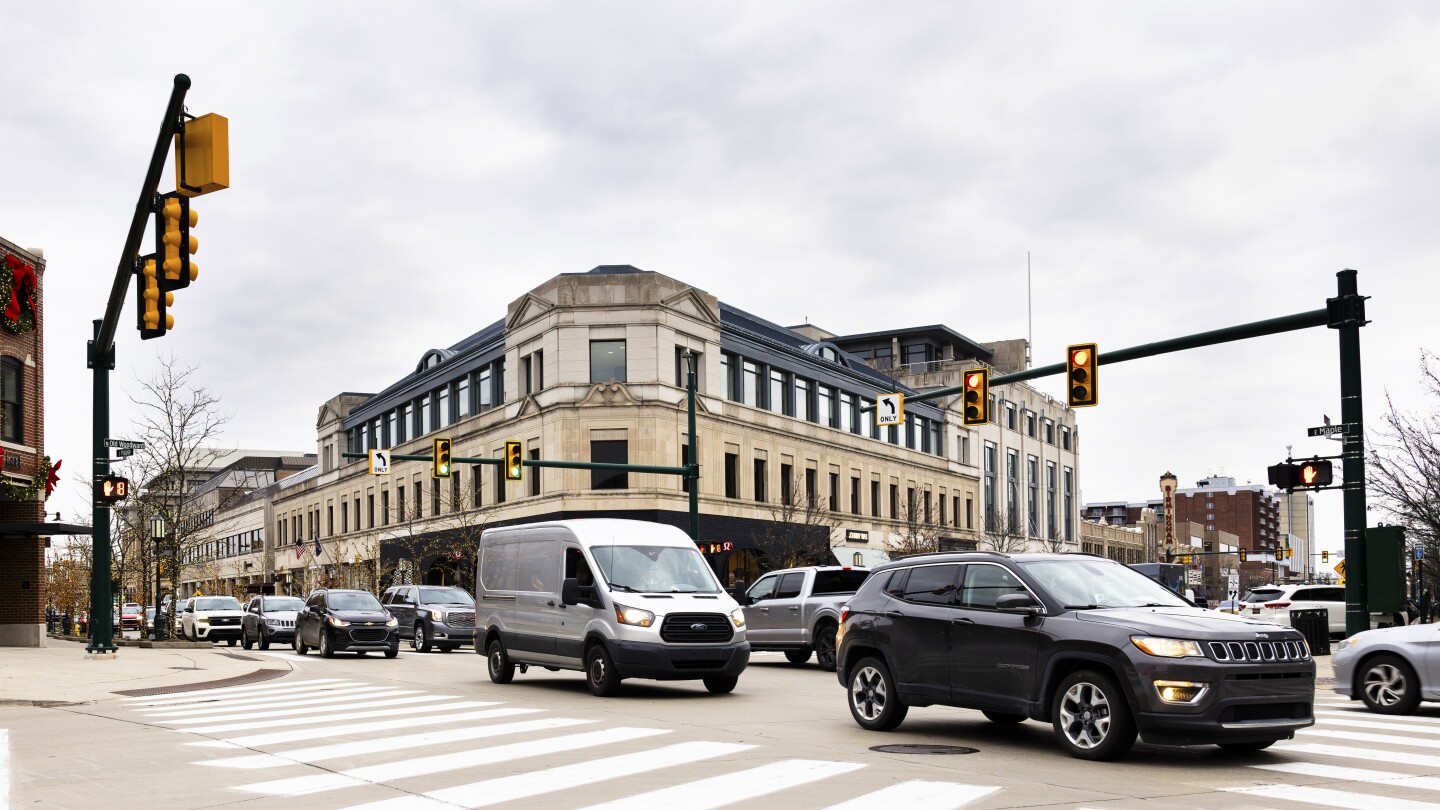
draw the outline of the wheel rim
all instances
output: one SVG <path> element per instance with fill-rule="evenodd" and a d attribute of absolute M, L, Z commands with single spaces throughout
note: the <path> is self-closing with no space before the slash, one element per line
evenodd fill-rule
<path fill-rule="evenodd" d="M 873 722 L 879 719 L 888 705 L 888 689 L 884 677 L 876 668 L 868 666 L 857 671 L 852 681 L 851 692 L 852 707 L 861 718 L 868 722 Z"/>
<path fill-rule="evenodd" d="M 329 645 L 328 633 L 322 631 L 320 635 L 319 644 L 319 648 L 322 655 L 323 655 L 329 652 Z"/>
<path fill-rule="evenodd" d="M 423 635 L 425 631 L 423 625 L 417 626 L 412 639 L 412 649 L 418 651 L 422 648 Z"/>
<path fill-rule="evenodd" d="M 606 667 L 604 659 L 602 655 L 596 655 L 591 658 L 590 671 L 592 682 L 597 685 L 603 683 L 606 677 Z"/>
<path fill-rule="evenodd" d="M 1366 671 L 1363 688 L 1366 698 L 1376 705 L 1389 708 L 1397 705 L 1404 699 L 1406 690 L 1406 680 L 1399 668 L 1391 664 L 1379 664 Z"/>
<path fill-rule="evenodd" d="M 1110 701 L 1101 688 L 1088 682 L 1074 684 L 1064 695 L 1060 703 L 1059 713 L 1063 732 L 1070 743 L 1078 748 L 1091 750 L 1103 743 L 1108 735 L 1111 723 L 1111 712 Z"/>
<path fill-rule="evenodd" d="M 826 628 L 820 635 L 816 645 L 817 660 L 821 662 L 833 661 L 835 653 L 835 630 L 832 628 Z"/>
<path fill-rule="evenodd" d="M 503 667 L 502 662 L 503 654 L 499 647 L 491 647 L 489 659 L 491 674 L 499 676 Z"/>

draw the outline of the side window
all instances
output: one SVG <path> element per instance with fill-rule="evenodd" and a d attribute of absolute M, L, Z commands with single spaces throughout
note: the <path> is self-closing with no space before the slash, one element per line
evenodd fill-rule
<path fill-rule="evenodd" d="M 751 602 L 755 602 L 764 599 L 772 598 L 779 579 L 779 577 L 773 575 L 764 577 L 760 580 L 749 590 L 747 594 Z"/>
<path fill-rule="evenodd" d="M 888 595 L 897 598 L 903 598 L 905 585 L 908 579 L 910 569 L 904 569 L 893 573 L 893 575 L 886 584 L 884 592 Z"/>
<path fill-rule="evenodd" d="M 782 575 L 774 597 L 780 599 L 789 599 L 798 598 L 803 587 L 804 577 L 803 571 Z"/>
<path fill-rule="evenodd" d="M 323 605 L 322 594 L 314 594 L 307 601 L 307 609 Z"/>
<path fill-rule="evenodd" d="M 579 547 L 567 547 L 565 551 L 565 569 L 564 578 L 569 579 L 574 578 L 581 587 L 592 586 L 595 582 L 592 570 L 584 557 L 584 553 Z"/>
<path fill-rule="evenodd" d="M 1290 601 L 1308 601 L 1319 600 L 1323 598 L 1319 593 L 1321 589 L 1299 589 L 1290 596 Z"/>
<path fill-rule="evenodd" d="M 952 605 L 956 589 L 959 569 L 959 565 L 931 565 L 917 567 L 911 570 L 902 598 L 908 601 L 925 604 Z"/>
<path fill-rule="evenodd" d="M 418 604 L 418 589 L 411 587 L 402 589 L 397 596 L 397 602 L 404 605 L 414 605 Z"/>
<path fill-rule="evenodd" d="M 392 589 L 386 591 L 382 597 L 381 600 L 382 605 L 388 605 L 392 604 L 396 595 L 396 591 Z"/>
<path fill-rule="evenodd" d="M 1345 602 L 1345 593 L 1343 588 L 1326 588 L 1319 589 L 1320 593 L 1316 598 L 1320 601 L 1341 602 Z"/>
<path fill-rule="evenodd" d="M 1025 586 L 1008 570 L 998 565 L 986 564 L 970 564 L 965 569 L 960 604 L 964 607 L 993 609 L 998 598 L 1005 594 L 1027 593 Z"/>

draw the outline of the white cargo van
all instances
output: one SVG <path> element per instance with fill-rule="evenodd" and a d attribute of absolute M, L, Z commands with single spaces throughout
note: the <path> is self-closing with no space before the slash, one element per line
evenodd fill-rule
<path fill-rule="evenodd" d="M 510 683 L 518 666 L 523 674 L 530 666 L 585 671 L 590 691 L 599 696 L 615 695 L 623 678 L 702 680 L 710 693 L 732 692 L 749 659 L 743 611 L 723 588 L 691 539 L 676 527 L 640 521 L 609 519 L 579 519 L 487 529 L 482 535 L 477 557 L 475 650 L 487 655 L 490 679 L 498 684 Z"/>

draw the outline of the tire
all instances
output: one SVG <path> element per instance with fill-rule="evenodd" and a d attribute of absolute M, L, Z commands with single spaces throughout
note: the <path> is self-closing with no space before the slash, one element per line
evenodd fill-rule
<path fill-rule="evenodd" d="M 335 653 L 333 646 L 333 642 L 330 637 L 330 633 L 326 629 L 322 627 L 319 634 L 318 641 L 318 651 L 322 658 L 333 658 Z"/>
<path fill-rule="evenodd" d="M 1416 710 L 1421 698 L 1418 679 L 1413 668 L 1403 659 L 1395 655 L 1386 654 L 1368 660 L 1357 676 L 1357 690 L 1366 706 L 1372 711 L 1384 714 L 1411 714 Z"/>
<path fill-rule="evenodd" d="M 390 648 L 385 651 L 384 654 L 387 659 L 394 659 L 398 657 L 399 653 L 399 647 L 397 642 L 396 646 Z"/>
<path fill-rule="evenodd" d="M 489 646 L 487 652 L 489 677 L 494 684 L 507 684 L 513 681 L 515 670 L 515 666 L 510 660 L 502 642 L 497 637 Z"/>
<path fill-rule="evenodd" d="M 254 645 L 247 634 L 242 629 L 242 634 L 241 645 L 244 650 L 248 651 L 252 649 Z"/>
<path fill-rule="evenodd" d="M 982 710 L 982 714 L 989 720 L 994 723 L 1002 725 L 1008 725 L 1020 723 L 1027 719 L 1026 715 L 1017 713 L 1002 712 L 989 710 Z"/>
<path fill-rule="evenodd" d="M 703 682 L 707 690 L 713 694 L 727 694 L 733 691 L 738 683 L 738 676 L 717 676 L 704 678 Z"/>
<path fill-rule="evenodd" d="M 235 647 L 237 644 L 237 639 L 227 639 L 227 646 L 231 647 Z"/>
<path fill-rule="evenodd" d="M 835 640 L 836 636 L 837 626 L 834 622 L 825 622 L 817 626 L 814 636 L 814 646 L 817 659 L 817 663 L 822 671 L 835 672 L 837 664 Z"/>
<path fill-rule="evenodd" d="M 791 664 L 800 665 L 804 664 L 809 661 L 812 651 L 808 648 L 798 650 L 788 650 L 784 652 L 785 657 Z"/>
<path fill-rule="evenodd" d="M 297 628 L 292 643 L 293 648 L 297 655 L 303 656 L 307 654 L 308 650 L 307 646 L 303 641 L 299 628 Z"/>
<path fill-rule="evenodd" d="M 614 665 L 613 660 L 603 644 L 594 644 L 586 654 L 586 672 L 587 684 L 592 695 L 599 697 L 613 696 L 619 692 L 621 684 L 621 678 Z"/>
<path fill-rule="evenodd" d="M 863 728 L 873 731 L 889 731 L 898 726 L 908 713 L 908 706 L 901 701 L 893 679 L 885 663 L 878 658 L 868 657 L 858 662 L 850 672 L 847 702 L 853 718 Z"/>
<path fill-rule="evenodd" d="M 433 648 L 427 632 L 426 627 L 423 622 L 415 625 L 412 640 L 412 649 L 418 653 L 427 653 Z"/>
<path fill-rule="evenodd" d="M 458 645 L 447 645 L 443 646 L 439 646 L 438 648 L 441 653 L 449 653 L 453 651 L 458 648 Z"/>
<path fill-rule="evenodd" d="M 259 639 L 258 644 L 259 649 L 263 651 L 269 650 L 270 646 L 270 639 L 262 634 Z"/>
<path fill-rule="evenodd" d="M 1257 752 L 1270 747 L 1277 741 L 1273 740 L 1267 740 L 1265 741 L 1237 742 L 1233 743 L 1219 743 L 1218 747 L 1226 751 L 1238 753 Z"/>
<path fill-rule="evenodd" d="M 1110 760 L 1121 756 L 1133 746 L 1137 731 L 1126 695 L 1110 676 L 1091 670 L 1080 670 L 1065 678 L 1052 696 L 1052 713 L 1055 737 L 1065 751 L 1075 758 L 1098 761 Z"/>

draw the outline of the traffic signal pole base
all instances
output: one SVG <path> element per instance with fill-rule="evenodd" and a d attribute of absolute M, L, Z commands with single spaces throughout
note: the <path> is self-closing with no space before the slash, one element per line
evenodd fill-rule
<path fill-rule="evenodd" d="M 117 653 L 119 648 L 112 648 L 109 650 L 92 650 L 87 647 L 84 660 L 91 661 L 114 661 L 118 659 Z"/>

